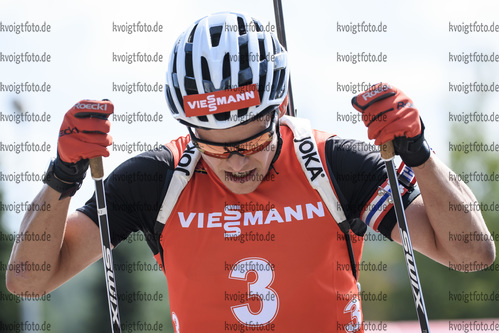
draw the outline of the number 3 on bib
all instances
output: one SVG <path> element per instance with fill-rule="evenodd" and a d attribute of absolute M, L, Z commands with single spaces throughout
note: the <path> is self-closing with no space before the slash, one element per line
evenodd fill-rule
<path fill-rule="evenodd" d="M 356 295 L 354 296 L 345 307 L 344 312 L 345 313 L 350 313 L 352 321 L 344 327 L 345 331 L 349 333 L 353 333 L 356 332 L 361 329 L 362 323 L 362 313 L 360 307 L 360 302 Z"/>
<path fill-rule="evenodd" d="M 249 304 L 238 305 L 231 307 L 232 312 L 238 321 L 247 326 L 261 326 L 266 325 L 273 321 L 276 317 L 279 309 L 279 299 L 277 293 L 270 287 L 274 280 L 275 275 L 274 268 L 266 259 L 255 257 L 245 258 L 237 262 L 232 268 L 229 274 L 229 278 L 243 281 L 247 281 L 249 271 L 256 273 L 256 279 L 248 284 L 247 298 L 256 297 L 260 299 L 261 305 L 259 311 L 255 312 L 251 310 Z"/>

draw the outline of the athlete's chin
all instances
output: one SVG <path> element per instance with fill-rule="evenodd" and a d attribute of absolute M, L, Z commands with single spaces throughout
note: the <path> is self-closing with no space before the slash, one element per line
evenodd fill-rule
<path fill-rule="evenodd" d="M 227 178 L 223 180 L 224 185 L 232 192 L 236 194 L 247 194 L 252 192 L 256 190 L 261 183 L 262 182 L 258 179 L 248 179 L 250 180 L 236 179 Z"/>

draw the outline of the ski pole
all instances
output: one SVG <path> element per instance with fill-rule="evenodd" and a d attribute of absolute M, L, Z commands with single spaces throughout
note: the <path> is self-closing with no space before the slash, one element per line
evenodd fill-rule
<path fill-rule="evenodd" d="M 391 194 L 402 242 L 405 260 L 411 284 L 413 296 L 422 333 L 430 333 L 429 325 L 421 286 L 416 264 L 412 245 L 406 220 L 405 214 L 399 189 L 399 185 L 393 161 L 395 154 L 393 144 L 391 141 L 384 144 L 380 147 L 381 152 L 381 156 L 385 163 L 387 171 Z"/>
<path fill-rule="evenodd" d="M 116 281 L 114 271 L 108 220 L 106 203 L 103 180 L 104 172 L 103 168 L 102 157 L 91 158 L 90 160 L 91 175 L 95 182 L 95 192 L 99 222 L 99 227 L 101 235 L 101 239 L 105 277 L 110 318 L 111 320 L 111 329 L 113 333 L 121 333 L 121 329 L 117 294 Z"/>
<path fill-rule="evenodd" d="M 287 50 L 287 45 L 285 32 L 283 15 L 282 6 L 281 0 L 273 0 L 274 7 L 274 11 L 278 38 L 283 47 Z M 286 114 L 293 116 L 296 116 L 296 113 L 294 107 L 292 90 L 291 83 L 291 78 L 289 75 L 288 86 L 288 105 Z"/>

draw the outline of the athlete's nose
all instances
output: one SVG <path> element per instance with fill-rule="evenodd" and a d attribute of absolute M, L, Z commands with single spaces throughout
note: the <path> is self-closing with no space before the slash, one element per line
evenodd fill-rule
<path fill-rule="evenodd" d="M 249 170 L 245 170 L 247 163 L 248 165 L 249 158 L 236 152 L 235 152 L 231 154 L 227 160 L 227 163 L 230 168 L 230 171 L 236 172 L 247 171 Z"/>

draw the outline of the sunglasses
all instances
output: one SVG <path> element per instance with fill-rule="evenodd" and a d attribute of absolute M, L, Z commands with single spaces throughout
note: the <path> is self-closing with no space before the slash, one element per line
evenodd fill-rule
<path fill-rule="evenodd" d="M 252 155 L 263 150 L 271 143 L 275 130 L 275 124 L 277 123 L 278 113 L 274 112 L 269 126 L 262 131 L 247 139 L 241 141 L 229 143 L 221 143 L 213 142 L 197 138 L 189 126 L 188 129 L 194 146 L 202 153 L 208 156 L 216 158 L 225 159 L 229 158 L 233 154 L 238 154 L 244 156 Z"/>

